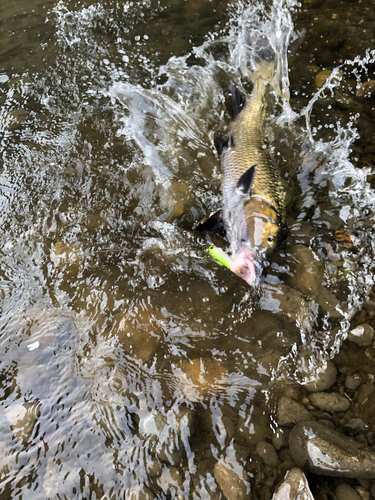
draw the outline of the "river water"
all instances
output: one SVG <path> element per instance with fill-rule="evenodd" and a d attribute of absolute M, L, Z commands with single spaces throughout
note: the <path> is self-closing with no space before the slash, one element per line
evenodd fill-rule
<path fill-rule="evenodd" d="M 354 318 L 371 292 L 375 276 L 374 243 L 375 202 L 373 168 L 375 157 L 375 106 L 371 97 L 354 94 L 361 83 L 373 79 L 375 39 L 371 38 L 375 14 L 374 1 L 350 2 L 310 0 L 300 5 L 292 0 L 262 4 L 225 0 L 154 0 L 134 1 L 2 0 L 0 8 L 0 223 L 0 375 L 0 498 L 225 498 L 215 479 L 215 464 L 222 459 L 238 474 L 246 473 L 247 492 L 267 500 L 285 471 L 268 472 L 255 451 L 256 443 L 276 433 L 275 407 L 278 397 L 297 384 L 311 381 L 339 351 Z M 193 224 L 220 206 L 221 167 L 212 143 L 214 136 L 224 132 L 229 121 L 228 86 L 232 81 L 248 95 L 251 91 L 251 37 L 265 36 L 278 52 L 278 84 L 266 129 L 273 155 L 288 189 L 287 236 L 273 255 L 262 284 L 254 289 L 211 259 L 206 249 L 213 243 L 225 245 L 224 236 L 193 231 Z M 337 68 L 322 90 L 316 89 L 317 74 Z"/>

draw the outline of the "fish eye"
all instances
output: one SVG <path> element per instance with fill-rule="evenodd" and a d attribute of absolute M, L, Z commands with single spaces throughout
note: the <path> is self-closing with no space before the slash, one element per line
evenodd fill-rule
<path fill-rule="evenodd" d="M 270 236 L 267 238 L 267 240 L 269 243 L 273 243 L 274 241 L 274 237 Z"/>

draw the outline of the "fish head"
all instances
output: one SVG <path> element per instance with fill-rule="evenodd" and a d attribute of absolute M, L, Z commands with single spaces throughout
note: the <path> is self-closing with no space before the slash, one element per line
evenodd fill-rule
<path fill-rule="evenodd" d="M 254 284 L 262 272 L 267 254 L 275 248 L 280 227 L 279 218 L 275 210 L 267 203 L 261 200 L 251 198 L 242 205 L 241 214 L 235 221 L 235 230 L 236 238 L 232 246 L 231 270 L 239 275 L 250 285 Z"/>

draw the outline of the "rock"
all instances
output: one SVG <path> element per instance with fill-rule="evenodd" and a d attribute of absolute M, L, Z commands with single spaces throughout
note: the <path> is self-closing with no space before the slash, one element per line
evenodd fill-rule
<path fill-rule="evenodd" d="M 346 398 L 336 393 L 317 392 L 310 395 L 309 399 L 312 404 L 318 408 L 330 412 L 340 412 L 347 411 L 350 406 L 350 401 Z"/>
<path fill-rule="evenodd" d="M 332 72 L 331 70 L 323 70 L 316 75 L 315 80 L 315 84 L 317 89 L 318 89 L 322 88 L 328 78 L 331 76 Z M 340 70 L 337 75 L 337 76 L 332 79 L 331 84 L 336 83 L 342 78 L 343 74 Z"/>
<path fill-rule="evenodd" d="M 258 443 L 256 447 L 256 450 L 258 454 L 263 460 L 266 465 L 275 468 L 279 465 L 280 461 L 278 457 L 277 453 L 273 445 L 263 440 Z"/>
<path fill-rule="evenodd" d="M 359 495 L 362 500 L 370 500 L 369 486 L 367 489 L 361 486 L 355 486 L 355 490 Z"/>
<path fill-rule="evenodd" d="M 278 425 L 283 426 L 292 425 L 302 420 L 305 420 L 311 418 L 311 416 L 304 406 L 290 398 L 286 397 L 282 397 L 279 401 L 277 417 Z"/>
<path fill-rule="evenodd" d="M 216 463 L 214 470 L 214 477 L 222 490 L 224 495 L 227 500 L 251 500 L 250 485 L 246 478 L 245 474 L 239 463 L 235 468 L 224 461 L 221 461 Z"/>
<path fill-rule="evenodd" d="M 174 376 L 181 380 L 181 385 L 187 382 L 191 385 L 193 385 L 190 390 L 194 390 L 195 387 L 199 391 L 204 393 L 208 390 L 214 390 L 218 383 L 226 378 L 228 371 L 228 367 L 226 361 L 219 361 L 212 358 L 205 358 L 197 358 L 190 360 L 183 360 L 174 370 Z"/>
<path fill-rule="evenodd" d="M 370 80 L 368 81 L 357 85 L 355 94 L 357 98 L 358 97 L 364 98 L 362 97 L 370 98 L 374 95 L 375 91 L 375 80 Z"/>
<path fill-rule="evenodd" d="M 354 435 L 358 434 L 362 432 L 367 432 L 370 428 L 370 426 L 360 418 L 351 418 L 344 423 L 343 426 L 344 431 L 347 433 Z"/>
<path fill-rule="evenodd" d="M 350 390 L 355 390 L 360 386 L 361 382 L 361 378 L 356 374 L 352 375 L 348 375 L 346 378 L 345 383 L 345 387 Z"/>
<path fill-rule="evenodd" d="M 151 490 L 148 487 L 144 486 L 134 486 L 127 490 L 126 491 L 126 498 L 130 500 L 153 500 L 155 497 Z"/>
<path fill-rule="evenodd" d="M 78 274 L 81 265 L 84 259 L 84 255 L 82 250 L 79 245 L 72 243 L 66 243 L 62 241 L 58 241 L 53 247 L 50 252 L 50 257 L 56 269 L 60 270 L 64 269 L 74 274 Z"/>
<path fill-rule="evenodd" d="M 174 467 L 169 466 L 165 466 L 162 471 L 161 476 L 156 480 L 159 486 L 165 495 L 171 495 L 174 499 L 178 495 L 183 494 L 183 489 L 184 475 L 182 469 L 178 469 Z"/>
<path fill-rule="evenodd" d="M 272 436 L 272 443 L 274 447 L 278 450 L 279 450 L 284 447 L 287 446 L 289 437 L 289 429 L 277 428 L 275 432 Z"/>
<path fill-rule="evenodd" d="M 320 287 L 324 271 L 321 263 L 317 258 L 314 252 L 309 248 L 301 244 L 296 244 L 293 248 L 292 258 L 290 266 L 293 276 L 290 283 L 292 287 L 296 288 L 303 293 L 309 295 L 315 290 Z"/>
<path fill-rule="evenodd" d="M 328 361 L 325 369 L 317 373 L 314 380 L 305 384 L 306 389 L 310 392 L 319 392 L 324 391 L 331 387 L 335 383 L 337 375 L 337 371 L 335 366 L 332 361 Z"/>
<path fill-rule="evenodd" d="M 111 333 L 117 335 L 123 346 L 124 352 L 129 355 L 135 357 L 145 363 L 151 359 L 162 340 L 163 334 L 163 327 L 165 323 L 165 319 L 159 311 L 149 308 L 142 308 L 139 306 L 129 311 L 125 314 L 117 313 L 114 318 Z"/>
<path fill-rule="evenodd" d="M 331 429 L 320 423 L 311 420 L 299 422 L 292 430 L 289 437 L 289 445 L 295 464 L 302 468 L 306 467 L 315 474 L 340 477 L 355 478 L 375 478 L 375 453 L 368 447 Z"/>
<path fill-rule="evenodd" d="M 304 306 L 305 302 L 305 298 L 303 294 L 297 290 L 294 289 L 289 286 L 281 284 L 283 285 L 268 287 L 264 286 L 263 295 L 259 301 L 260 305 L 263 310 L 270 311 L 274 313 L 278 313 L 281 312 L 294 321 L 298 320 L 301 310 Z"/>
<path fill-rule="evenodd" d="M 338 500 L 361 500 L 361 497 L 352 487 L 345 483 L 341 483 L 336 487 L 335 492 L 337 499 Z"/>
<path fill-rule="evenodd" d="M 7 419 L 17 441 L 25 446 L 27 445 L 31 437 L 32 432 L 39 414 L 40 403 L 36 401 L 32 402 L 25 402 L 22 404 L 15 403 L 5 408 L 5 412 Z"/>
<path fill-rule="evenodd" d="M 348 340 L 354 343 L 359 346 L 363 347 L 367 347 L 371 345 L 373 341 L 374 337 L 374 330 L 369 324 L 363 324 L 358 326 L 352 330 L 348 334 Z"/>
<path fill-rule="evenodd" d="M 140 436 L 146 441 L 149 451 L 159 459 L 173 465 L 178 464 L 184 455 L 185 449 L 182 441 L 184 436 L 193 434 L 193 411 L 184 407 L 180 407 L 178 413 L 172 409 L 165 413 L 155 410 L 151 412 L 147 410 L 140 411 L 138 427 Z"/>
<path fill-rule="evenodd" d="M 287 473 L 282 484 L 278 487 L 275 493 L 272 498 L 272 500 L 315 500 L 310 490 L 306 477 L 303 473 L 299 468 L 294 468 Z"/>
<path fill-rule="evenodd" d="M 265 415 L 263 410 L 255 405 L 251 415 L 243 411 L 240 412 L 237 424 L 237 432 L 243 437 L 251 444 L 256 444 L 261 441 L 271 437 L 272 434 L 270 426 L 269 418 Z"/>

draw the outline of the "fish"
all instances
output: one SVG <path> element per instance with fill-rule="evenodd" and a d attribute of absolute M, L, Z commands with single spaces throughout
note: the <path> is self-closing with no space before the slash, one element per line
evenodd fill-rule
<path fill-rule="evenodd" d="M 285 190 L 279 173 L 273 163 L 265 131 L 265 121 L 267 117 L 267 99 L 270 94 L 275 73 L 275 59 L 270 51 L 260 51 L 267 56 L 263 57 L 260 52 L 256 67 L 250 76 L 253 85 L 253 89 L 249 100 L 245 103 L 239 90 L 232 84 L 229 89 L 232 97 L 233 118 L 227 128 L 226 138 L 214 141 L 219 154 L 223 171 L 222 192 L 223 202 L 221 212 L 223 223 L 230 246 L 230 269 L 252 286 L 259 281 L 268 255 L 276 246 L 281 229 L 285 223 Z"/>

